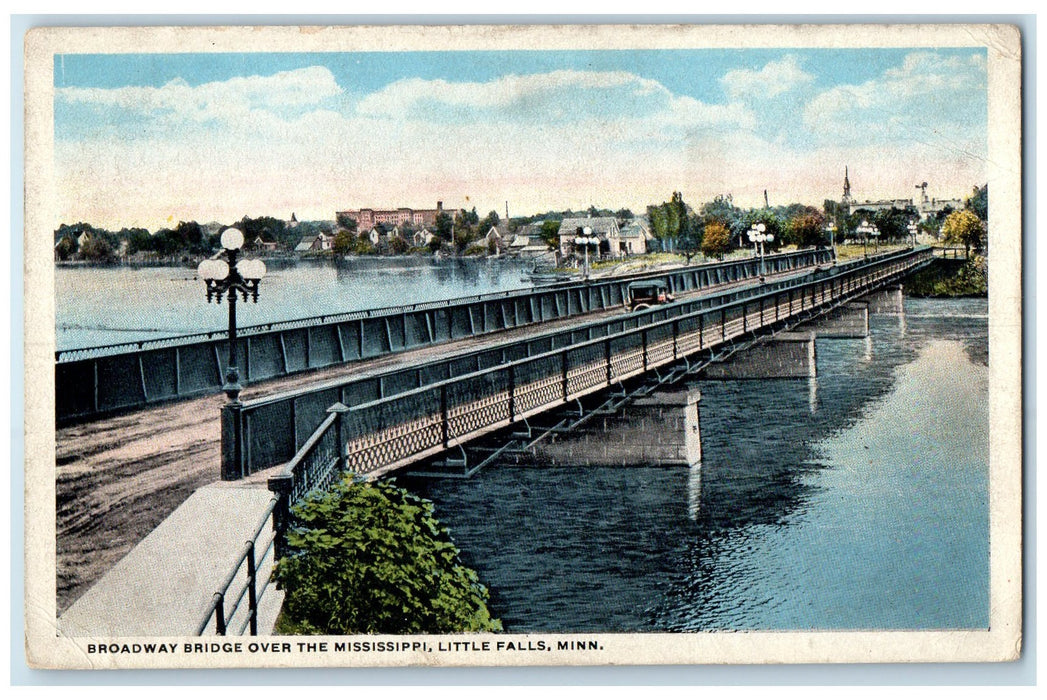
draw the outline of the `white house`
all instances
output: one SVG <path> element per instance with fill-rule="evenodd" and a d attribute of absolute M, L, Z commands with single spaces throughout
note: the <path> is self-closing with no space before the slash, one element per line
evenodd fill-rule
<path fill-rule="evenodd" d="M 428 246 L 431 241 L 435 238 L 435 235 L 426 228 L 423 227 L 420 231 L 415 232 L 412 237 L 412 243 L 414 247 L 423 247 Z"/>
<path fill-rule="evenodd" d="M 644 219 L 640 218 L 636 218 L 626 223 L 621 229 L 620 234 L 620 240 L 621 252 L 626 255 L 640 255 L 645 254 L 648 250 L 648 241 L 653 238 Z"/>
<path fill-rule="evenodd" d="M 599 243 L 597 256 L 623 257 L 625 252 L 622 246 L 621 233 L 617 221 L 614 217 L 587 217 L 583 218 L 567 218 L 562 221 L 558 232 L 561 253 L 566 256 L 575 250 L 575 238 L 583 235 L 583 231 L 588 227 L 591 231 L 591 235 L 599 239 Z"/>

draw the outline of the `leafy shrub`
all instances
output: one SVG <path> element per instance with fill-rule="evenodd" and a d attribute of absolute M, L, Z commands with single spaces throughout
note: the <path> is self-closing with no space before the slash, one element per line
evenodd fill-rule
<path fill-rule="evenodd" d="M 913 296 L 924 297 L 973 297 L 986 296 L 988 289 L 985 257 L 974 255 L 966 263 L 954 271 L 949 271 L 942 265 L 932 266 L 913 275 L 906 283 L 906 292 Z"/>
<path fill-rule="evenodd" d="M 499 631 L 502 625 L 487 610 L 488 592 L 475 573 L 460 562 L 459 551 L 435 517 L 433 504 L 389 483 L 354 483 L 348 478 L 323 494 L 312 495 L 293 509 L 298 526 L 288 533 L 288 545 L 292 554 L 279 560 L 276 576 L 286 592 L 280 631 L 295 634 L 394 634 Z"/>

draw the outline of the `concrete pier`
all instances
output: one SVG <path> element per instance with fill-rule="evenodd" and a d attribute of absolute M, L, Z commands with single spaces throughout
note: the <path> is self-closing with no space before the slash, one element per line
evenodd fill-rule
<path fill-rule="evenodd" d="M 862 298 L 868 305 L 870 313 L 891 314 L 900 314 L 904 313 L 904 290 L 903 285 L 898 284 L 886 287 L 883 290 L 872 293 Z"/>
<path fill-rule="evenodd" d="M 816 355 L 814 333 L 807 331 L 782 333 L 759 343 L 744 351 L 736 353 L 722 362 L 714 362 L 704 370 L 702 378 L 708 380 L 718 380 L 786 378 L 804 378 L 816 376 Z"/>
<path fill-rule="evenodd" d="M 595 417 L 576 432 L 558 435 L 555 440 L 538 443 L 530 455 L 519 457 L 519 464 L 599 466 L 692 465 L 701 461 L 700 392 L 695 389 L 660 392 L 637 400 L 613 415 Z"/>
<path fill-rule="evenodd" d="M 801 326 L 801 330 L 813 332 L 818 338 L 866 338 L 869 334 L 869 323 L 870 311 L 868 302 L 853 302 L 833 311 L 811 323 Z"/>

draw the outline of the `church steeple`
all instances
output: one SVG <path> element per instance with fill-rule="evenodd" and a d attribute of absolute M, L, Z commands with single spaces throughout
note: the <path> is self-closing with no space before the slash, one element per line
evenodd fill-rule
<path fill-rule="evenodd" d="M 845 176 L 843 188 L 843 202 L 851 202 L 850 184 L 848 174 L 848 168 L 845 164 Z"/>

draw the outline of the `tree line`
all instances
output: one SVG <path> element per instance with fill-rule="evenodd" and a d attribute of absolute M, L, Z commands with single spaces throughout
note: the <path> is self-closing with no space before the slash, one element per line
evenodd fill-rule
<path fill-rule="evenodd" d="M 829 245 L 831 235 L 837 242 L 856 237 L 859 225 L 864 222 L 877 226 L 882 241 L 904 240 L 909 234 L 910 221 L 919 221 L 919 231 L 977 252 L 983 247 L 988 210 L 988 185 L 974 188 L 961 211 L 970 214 L 946 227 L 946 223 L 955 212 L 949 207 L 921 221 L 915 206 L 874 210 L 859 208 L 849 213 L 839 202 L 826 199 L 821 209 L 800 203 L 744 209 L 734 205 L 732 194 L 719 195 L 695 208 L 685 202 L 682 193 L 674 190 L 668 201 L 646 206 L 645 214 L 656 249 L 683 254 L 689 259 L 700 252 L 709 257 L 721 257 L 732 249 L 750 246 L 746 233 L 759 222 L 774 239 L 765 247 L 773 251 L 786 244 L 805 247 Z M 220 234 L 229 226 L 188 221 L 152 232 L 138 227 L 110 231 L 84 222 L 61 225 L 55 232 L 55 259 L 110 262 L 126 258 L 174 260 L 212 254 L 220 249 Z M 582 212 L 568 209 L 514 217 L 504 221 L 494 209 L 481 219 L 475 207 L 455 213 L 440 212 L 428 230 L 432 235 L 423 248 L 458 255 L 485 254 L 501 252 L 484 237 L 496 225 L 505 234 L 513 234 L 532 224 L 551 251 L 559 246 L 559 225 L 565 218 L 614 217 L 622 226 L 636 217 L 629 208 L 611 209 L 592 206 Z M 336 255 L 387 253 L 402 254 L 418 249 L 412 236 L 421 230 L 409 225 L 399 226 L 401 237 L 385 237 L 380 251 L 369 238 L 370 231 L 360 232 L 356 220 L 340 214 L 335 221 L 286 221 L 272 217 L 244 217 L 232 225 L 244 231 L 245 251 L 263 247 L 291 251 L 304 239 L 322 234 L 333 237 L 333 251 Z M 379 233 L 388 233 L 393 228 L 378 224 Z"/>
<path fill-rule="evenodd" d="M 210 255 L 221 249 L 220 236 L 226 229 L 234 226 L 244 232 L 244 250 L 255 250 L 263 244 L 274 244 L 277 249 L 292 250 L 304 236 L 333 231 L 330 222 L 289 222 L 269 216 L 257 217 L 245 217 L 229 225 L 214 224 L 202 225 L 195 221 L 180 222 L 172 228 L 165 227 L 153 232 L 141 227 L 124 228 L 114 231 L 94 226 L 89 223 L 62 224 L 55 231 L 55 259 L 60 260 L 82 260 L 96 262 L 112 262 L 127 258 L 169 260 Z"/>

